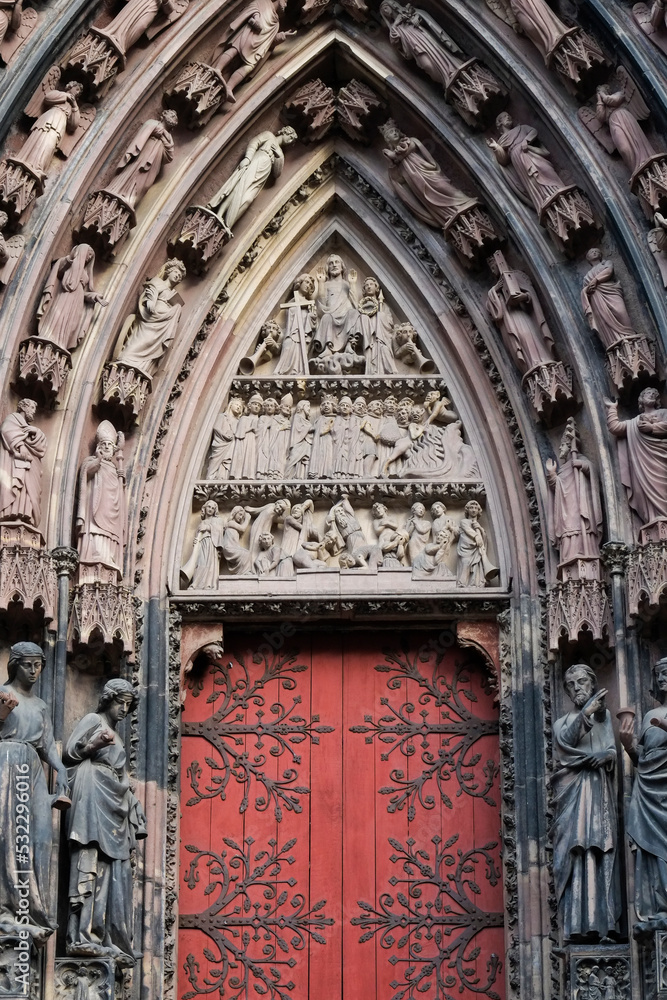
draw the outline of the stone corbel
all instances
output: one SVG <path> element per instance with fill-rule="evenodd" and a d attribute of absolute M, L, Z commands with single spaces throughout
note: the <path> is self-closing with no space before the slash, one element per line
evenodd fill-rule
<path fill-rule="evenodd" d="M 628 609 L 631 617 L 652 618 L 658 611 L 661 603 L 667 595 L 667 519 L 659 519 L 644 526 L 640 531 L 639 542 L 630 553 L 628 562 L 627 581 Z"/>
<path fill-rule="evenodd" d="M 548 643 L 550 652 L 558 652 L 561 641 L 575 643 L 587 637 L 596 642 L 603 642 L 610 646 L 614 644 L 614 629 L 610 602 L 606 583 L 602 577 L 601 560 L 596 558 L 580 558 L 558 566 L 559 580 L 548 589 Z"/>
<path fill-rule="evenodd" d="M 592 92 L 596 85 L 603 82 L 608 75 L 610 64 L 596 39 L 591 35 L 579 27 L 572 27 L 558 42 L 549 55 L 548 62 L 565 80 L 574 91 L 582 95 Z"/>
<path fill-rule="evenodd" d="M 552 235 L 558 246 L 570 257 L 576 257 L 601 235 L 601 230 L 594 217 L 590 203 L 584 194 L 573 184 L 555 193 L 542 207 L 540 213 L 540 222 Z"/>
<path fill-rule="evenodd" d="M 114 361 L 106 364 L 102 374 L 102 401 L 105 411 L 109 410 L 127 427 L 132 425 L 142 410 L 151 389 L 151 379 L 138 369 L 118 361 Z"/>
<path fill-rule="evenodd" d="M 227 91 L 224 79 L 220 73 L 207 63 L 194 61 L 186 64 L 181 71 L 173 87 L 164 93 L 163 102 L 165 106 L 176 111 L 179 119 L 190 129 L 201 128 L 211 119 L 226 98 Z"/>
<path fill-rule="evenodd" d="M 336 123 L 336 96 L 334 90 L 317 78 L 309 81 L 292 95 L 283 108 L 282 117 L 286 124 L 293 125 L 303 142 L 317 142 L 329 133 Z"/>
<path fill-rule="evenodd" d="M 456 632 L 458 644 L 463 648 L 474 648 L 482 655 L 488 671 L 489 688 L 493 692 L 496 704 L 500 698 L 500 661 L 499 628 L 497 623 L 486 621 L 458 621 L 456 625 Z"/>
<path fill-rule="evenodd" d="M 136 226 L 136 215 L 131 206 L 115 194 L 102 190 L 90 194 L 84 211 L 84 217 L 74 235 L 76 241 L 89 244 L 99 256 L 108 261 L 113 260 L 119 244 L 123 241 L 131 229 Z"/>
<path fill-rule="evenodd" d="M 50 628 L 56 613 L 57 583 L 56 573 L 51 555 L 45 550 L 43 537 L 37 529 L 22 522 L 5 522 L 0 525 L 0 610 L 7 612 L 16 607 L 41 613 Z"/>
<path fill-rule="evenodd" d="M 445 237 L 455 249 L 464 264 L 469 267 L 476 268 L 482 266 L 486 259 L 503 244 L 504 239 L 496 233 L 493 223 L 490 217 L 478 204 L 456 214 L 447 225 L 444 230 Z"/>
<path fill-rule="evenodd" d="M 202 275 L 206 273 L 212 261 L 223 247 L 232 237 L 232 232 L 220 218 L 210 209 L 204 206 L 192 206 L 187 209 L 180 233 L 172 238 L 168 245 L 168 253 L 182 260 L 190 274 Z"/>
<path fill-rule="evenodd" d="M 606 366 L 611 379 L 618 391 L 622 392 L 630 383 L 651 378 L 656 375 L 655 360 L 655 343 L 641 334 L 636 337 L 621 339 L 606 350 Z"/>
<path fill-rule="evenodd" d="M 19 347 L 17 385 L 23 393 L 35 397 L 40 404 L 46 407 L 53 407 L 61 390 L 65 387 L 72 365 L 70 352 L 48 340 L 34 336 L 22 341 Z"/>
<path fill-rule="evenodd" d="M 522 385 L 539 418 L 551 423 L 559 417 L 563 417 L 571 410 L 571 406 L 574 401 L 572 370 L 560 361 L 553 360 L 545 362 L 529 371 L 523 376 Z"/>
<path fill-rule="evenodd" d="M 217 662 L 224 654 L 224 645 L 223 626 L 218 623 L 203 622 L 189 624 L 182 630 L 182 639 L 180 647 L 181 660 L 180 681 L 180 702 L 183 706 L 186 700 L 188 679 L 192 672 L 195 662 L 200 656 L 205 658 L 209 663 Z"/>
<path fill-rule="evenodd" d="M 370 143 L 380 122 L 386 118 L 386 108 L 384 104 L 373 90 L 365 84 L 353 79 L 345 86 L 339 89 L 336 103 L 337 121 L 342 130 L 350 139 L 366 144 Z"/>

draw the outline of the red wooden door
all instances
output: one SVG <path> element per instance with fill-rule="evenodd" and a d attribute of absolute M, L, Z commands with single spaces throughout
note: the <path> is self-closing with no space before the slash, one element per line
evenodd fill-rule
<path fill-rule="evenodd" d="M 229 638 L 225 661 L 190 680 L 183 720 L 181 854 L 179 940 L 179 997 L 184 1000 L 215 993 L 227 1000 L 309 1000 L 439 1000 L 504 996 L 503 937 L 497 713 L 482 670 L 470 652 L 448 648 L 426 633 L 319 632 L 284 640 L 280 633 Z"/>

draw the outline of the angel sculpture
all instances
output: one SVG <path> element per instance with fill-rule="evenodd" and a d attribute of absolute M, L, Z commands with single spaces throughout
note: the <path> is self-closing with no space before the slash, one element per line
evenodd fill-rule
<path fill-rule="evenodd" d="M 634 19 L 642 31 L 653 43 L 667 55 L 667 0 L 654 0 L 651 5 L 641 2 L 634 5 L 632 11 Z"/>
<path fill-rule="evenodd" d="M 596 110 L 586 107 L 579 108 L 579 117 L 586 127 L 608 153 L 618 152 L 634 180 L 636 174 L 642 170 L 652 158 L 658 155 L 638 123 L 649 118 L 650 112 L 633 81 L 623 67 L 619 66 L 615 72 L 621 88 L 612 92 L 607 84 L 599 86 L 596 91 Z"/>
<path fill-rule="evenodd" d="M 63 159 L 69 156 L 95 118 L 96 111 L 91 105 L 78 105 L 78 100 L 83 92 L 83 86 L 77 82 L 62 83 L 60 67 L 52 66 L 43 79 L 40 86 L 25 109 L 26 117 L 35 119 L 28 138 L 16 158 L 29 165 L 38 172 L 45 171 L 56 151 Z"/>
<path fill-rule="evenodd" d="M 17 51 L 34 29 L 38 18 L 37 11 L 31 7 L 23 9 L 23 0 L 1 0 L 0 5 L 0 60 L 4 65 L 8 64 Z"/>
<path fill-rule="evenodd" d="M 6 286 L 8 283 L 15 268 L 25 243 L 24 237 L 20 235 L 12 236 L 8 238 L 4 238 L 3 231 L 8 223 L 8 216 L 6 212 L 0 210 L 0 286 Z"/>

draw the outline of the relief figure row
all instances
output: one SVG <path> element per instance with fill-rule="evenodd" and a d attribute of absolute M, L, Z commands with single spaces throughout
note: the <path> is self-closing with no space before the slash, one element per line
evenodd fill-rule
<path fill-rule="evenodd" d="M 357 569 L 375 572 L 378 568 L 399 569 L 410 565 L 414 579 L 447 580 L 460 587 L 484 588 L 499 573 L 487 554 L 487 533 L 480 523 L 482 509 L 477 501 L 469 501 L 459 522 L 448 516 L 445 505 L 439 501 L 432 505 L 430 519 L 422 502 L 416 502 L 405 520 L 382 503 L 374 503 L 367 528 L 345 494 L 326 513 L 316 512 L 312 499 L 293 505 L 285 498 L 257 507 L 236 505 L 226 518 L 220 516 L 217 502 L 208 499 L 202 507 L 201 522 L 194 539 L 191 555 L 181 571 L 187 586 L 194 590 L 217 589 L 220 579 L 220 555 L 227 574 L 234 576 L 243 575 L 293 577 L 297 570 Z M 456 572 L 449 566 L 456 551 Z M 280 540 L 276 541 L 274 531 L 281 530 Z"/>
<path fill-rule="evenodd" d="M 7 680 L 0 688 L 0 801 L 6 836 L 0 849 L 0 938 L 17 938 L 25 932 L 36 947 L 42 947 L 56 928 L 55 902 L 51 893 L 52 807 L 66 812 L 65 826 L 70 852 L 66 946 L 68 955 L 113 959 L 122 967 L 133 967 L 137 956 L 133 949 L 133 888 L 132 853 L 138 840 L 147 836 L 144 810 L 130 787 L 126 752 L 116 727 L 137 705 L 137 692 L 127 680 L 115 679 L 106 682 L 96 710 L 76 722 L 61 758 L 54 736 L 48 705 L 33 692 L 45 661 L 41 647 L 31 642 L 19 642 L 10 649 Z M 55 793 L 48 792 L 44 764 L 55 772 Z M 31 872 L 27 901 L 22 886 L 24 872 Z"/>
<path fill-rule="evenodd" d="M 279 400 L 254 393 L 245 405 L 239 397 L 233 397 L 215 424 L 205 474 L 205 479 L 256 480 L 392 478 L 458 480 L 479 479 L 479 471 L 473 450 L 462 438 L 461 423 L 446 397 L 435 390 L 428 393 L 422 403 L 408 396 L 398 401 L 394 396 L 367 401 L 365 396 L 336 398 L 325 393 L 320 398 L 318 415 L 311 419 L 312 406 L 309 400 L 300 400 L 295 407 L 292 395 L 288 393 Z"/>

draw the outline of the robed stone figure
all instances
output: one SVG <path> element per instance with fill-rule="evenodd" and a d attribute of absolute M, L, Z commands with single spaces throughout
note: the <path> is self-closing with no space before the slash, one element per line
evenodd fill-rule
<path fill-rule="evenodd" d="M 527 274 L 510 268 L 502 252 L 498 250 L 490 260 L 490 269 L 498 279 L 487 295 L 487 308 L 494 322 L 499 328 L 505 345 L 520 372 L 524 374 L 541 365 L 553 361 L 553 338 L 536 292 Z"/>
<path fill-rule="evenodd" d="M 638 741 L 634 733 L 634 714 L 627 713 L 621 723 L 620 740 L 636 768 L 631 801 L 626 816 L 626 830 L 635 848 L 635 906 L 638 922 L 635 926 L 635 933 L 646 933 L 657 930 L 667 930 L 667 791 L 667 674 L 667 658 L 662 658 L 654 665 L 651 694 L 661 705 L 644 715 Z"/>
<path fill-rule="evenodd" d="M 579 453 L 576 426 L 573 419 L 569 418 L 561 443 L 559 467 L 552 459 L 546 462 L 547 476 L 551 490 L 550 533 L 552 544 L 559 548 L 561 565 L 580 558 L 598 559 L 602 525 L 602 513 L 597 476 L 591 463 Z"/>
<path fill-rule="evenodd" d="M 72 807 L 68 817 L 67 833 L 71 854 L 69 890 L 69 915 L 67 931 L 67 950 L 70 955 L 113 958 L 122 966 L 133 966 L 136 958 L 133 948 L 133 889 L 131 855 L 137 840 L 146 837 L 146 818 L 141 805 L 130 788 L 124 745 L 116 730 L 119 721 L 136 708 L 137 698 L 133 685 L 122 679 L 112 679 L 105 685 L 95 713 L 88 714 L 77 723 L 67 743 L 66 756 L 71 765 Z"/>
<path fill-rule="evenodd" d="M 18 404 L 16 412 L 8 415 L 0 426 L 0 520 L 21 520 L 38 528 L 41 520 L 41 491 L 42 461 L 47 449 L 47 438 L 41 430 L 32 425 L 38 405 L 31 399 L 22 399 Z"/>
<path fill-rule="evenodd" d="M 661 407 L 659 391 L 654 388 L 647 388 L 641 392 L 638 399 L 639 415 L 626 421 L 619 420 L 617 403 L 606 401 L 608 428 L 617 439 L 622 482 L 627 491 L 629 504 L 641 520 L 644 525 L 661 518 L 667 518 L 667 409 Z"/>
<path fill-rule="evenodd" d="M 126 514 L 125 501 L 125 478 L 123 452 L 124 439 L 121 432 L 117 432 L 109 421 L 102 421 L 97 429 L 95 454 L 84 460 L 79 472 L 79 495 L 77 512 L 78 544 L 79 559 L 82 566 L 103 567 L 114 572 L 121 578 L 125 531 Z"/>
<path fill-rule="evenodd" d="M 557 765 L 552 780 L 554 793 L 553 858 L 554 876 L 565 942 L 602 941 L 614 934 L 621 911 L 620 889 L 616 862 L 617 824 L 615 783 L 616 749 L 610 714 L 604 705 L 605 689 L 598 690 L 597 679 L 593 670 L 585 664 L 575 664 L 565 672 L 564 687 L 575 708 L 554 723 L 554 749 Z"/>

